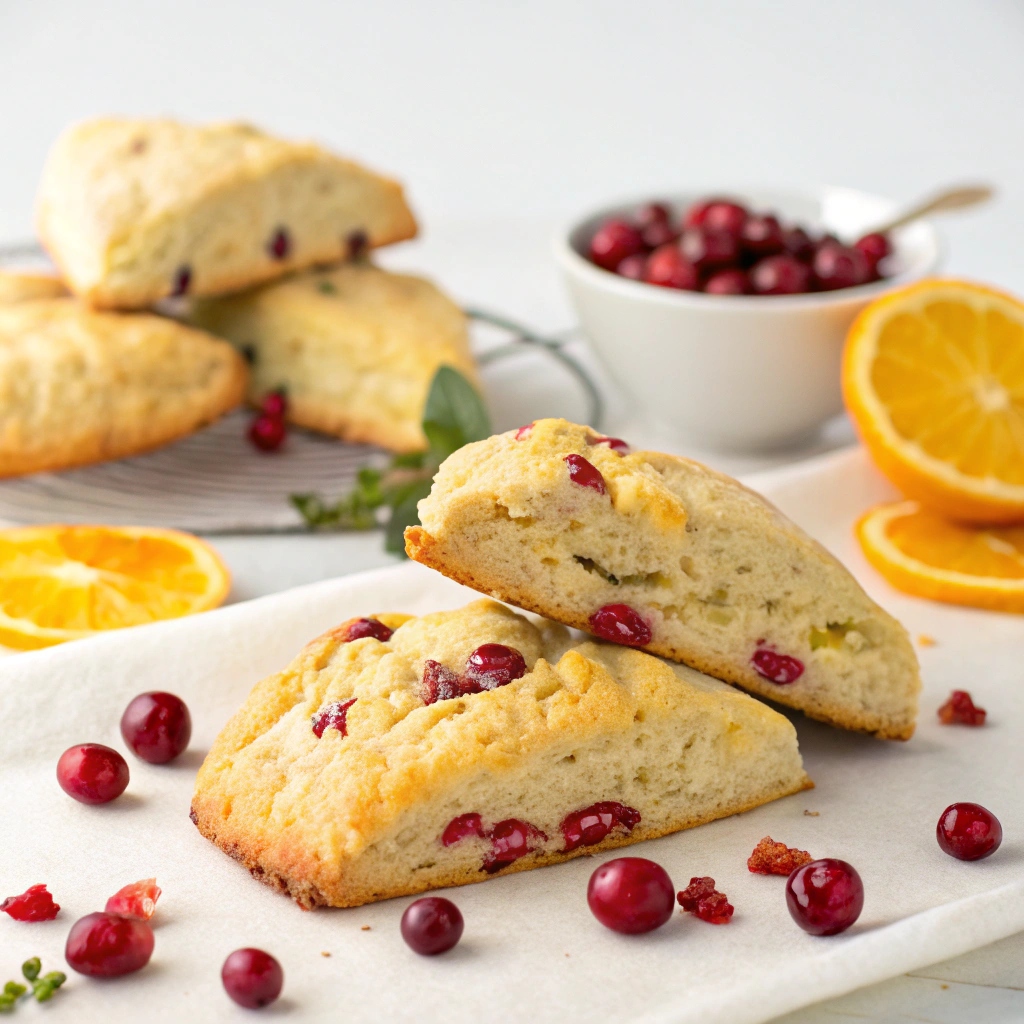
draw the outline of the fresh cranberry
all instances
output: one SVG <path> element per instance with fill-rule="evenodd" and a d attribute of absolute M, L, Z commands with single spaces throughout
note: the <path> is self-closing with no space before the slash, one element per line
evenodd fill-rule
<path fill-rule="evenodd" d="M 836 290 L 852 287 L 866 283 L 871 275 L 867 261 L 863 255 L 855 248 L 830 243 L 819 246 L 814 256 L 812 266 L 815 286 L 820 290 Z"/>
<path fill-rule="evenodd" d="M 647 859 L 635 857 L 625 857 L 607 861 L 593 872 L 588 887 L 587 898 L 591 911 L 603 925 L 615 931 L 626 934 L 636 934 L 651 931 L 666 923 L 671 917 L 675 901 L 673 885 L 669 876 L 661 866 Z"/>
<path fill-rule="evenodd" d="M 603 801 L 571 813 L 564 818 L 560 825 L 565 844 L 563 852 L 569 852 L 583 846 L 592 846 L 600 843 L 617 827 L 629 833 L 640 822 L 641 816 L 637 810 L 617 802 Z"/>
<path fill-rule="evenodd" d="M 154 691 L 140 694 L 130 702 L 122 716 L 120 727 L 123 739 L 136 756 L 145 761 L 154 764 L 164 764 L 176 758 L 187 748 L 191 735 L 192 725 L 189 710 L 180 698 L 170 693 Z"/>
<path fill-rule="evenodd" d="M 367 250 L 369 246 L 369 238 L 365 231 L 358 229 L 349 234 L 345 240 L 345 245 L 349 258 L 354 260 L 360 258 Z"/>
<path fill-rule="evenodd" d="M 149 920 L 155 912 L 157 902 L 161 894 L 161 889 L 157 886 L 155 878 L 149 878 L 125 886 L 108 899 L 104 909 L 108 913 L 140 920 Z"/>
<path fill-rule="evenodd" d="M 638 612 L 626 604 L 609 604 L 599 609 L 590 616 L 589 623 L 590 630 L 601 639 L 629 646 L 640 647 L 650 643 L 652 636 L 651 628 Z"/>
<path fill-rule="evenodd" d="M 564 457 L 563 461 L 567 464 L 570 480 L 577 485 L 591 489 L 602 495 L 606 493 L 604 478 L 597 468 L 581 455 L 573 453 Z"/>
<path fill-rule="evenodd" d="M 758 648 L 750 659 L 757 673 L 767 680 L 780 685 L 787 685 L 796 681 L 803 673 L 805 668 L 802 662 L 791 656 L 779 653 L 769 648 Z"/>
<path fill-rule="evenodd" d="M 347 735 L 347 713 L 350 707 L 356 702 L 357 698 L 351 698 L 344 701 L 335 701 L 326 705 L 315 713 L 311 719 L 312 731 L 318 739 L 322 737 L 327 728 L 333 728 L 340 732 L 343 737 Z"/>
<path fill-rule="evenodd" d="M 813 255 L 815 247 L 812 239 L 806 230 L 800 227 L 793 227 L 783 232 L 782 242 L 784 250 L 790 255 L 802 261 L 808 261 Z"/>
<path fill-rule="evenodd" d="M 709 294 L 726 295 L 740 295 L 747 294 L 750 290 L 750 282 L 747 273 L 741 269 L 731 268 L 718 271 L 709 277 L 704 286 L 704 291 Z"/>
<path fill-rule="evenodd" d="M 699 272 L 704 272 L 733 263 L 738 255 L 738 248 L 735 236 L 725 231 L 703 227 L 686 228 L 679 240 L 679 248 L 686 260 L 696 267 Z"/>
<path fill-rule="evenodd" d="M 221 973 L 222 983 L 229 997 L 237 1004 L 245 1008 L 256 1009 L 272 1004 L 279 996 L 283 988 L 284 976 L 280 963 L 270 954 L 255 948 L 242 948 L 231 953 L 224 962 Z"/>
<path fill-rule="evenodd" d="M 467 661 L 466 676 L 479 685 L 482 690 L 491 690 L 505 685 L 526 674 L 527 666 L 521 653 L 512 647 L 495 643 L 487 643 L 475 649 L 470 655 Z"/>
<path fill-rule="evenodd" d="M 287 412 L 287 400 L 286 393 L 281 389 L 277 389 L 266 394 L 261 404 L 261 412 L 268 417 L 277 418 L 284 418 Z"/>
<path fill-rule="evenodd" d="M 348 624 L 345 631 L 346 641 L 351 642 L 355 640 L 370 637 L 382 642 L 387 642 L 393 634 L 393 630 L 375 618 L 369 617 L 354 620 Z"/>
<path fill-rule="evenodd" d="M 441 837 L 442 844 L 446 847 L 454 845 L 463 839 L 472 836 L 485 839 L 486 835 L 482 823 L 482 819 L 479 813 L 472 812 L 456 816 L 446 827 Z"/>
<path fill-rule="evenodd" d="M 285 228 L 281 227 L 276 230 L 267 246 L 268 252 L 273 259 L 280 261 L 287 258 L 291 249 L 291 241 L 289 233 Z"/>
<path fill-rule="evenodd" d="M 750 272 L 750 282 L 753 292 L 760 295 L 786 295 L 807 292 L 811 284 L 811 273 L 807 265 L 790 255 L 780 254 L 765 258 L 754 265 Z"/>
<path fill-rule="evenodd" d="M 532 422 L 517 429 L 514 439 L 518 441 L 522 440 L 529 436 L 533 429 L 534 423 Z"/>
<path fill-rule="evenodd" d="M 655 224 L 668 224 L 672 218 L 669 208 L 665 203 L 653 202 L 644 205 L 639 209 L 634 219 L 637 226 L 642 230 Z"/>
<path fill-rule="evenodd" d="M 684 911 L 692 913 L 700 919 L 713 924 L 724 924 L 730 921 L 734 913 L 734 907 L 729 903 L 725 894 L 717 891 L 713 877 L 691 877 L 688 887 L 677 894 L 677 901 Z"/>
<path fill-rule="evenodd" d="M 60 907 L 53 899 L 45 884 L 38 884 L 29 887 L 23 894 L 5 898 L 0 904 L 0 912 L 6 913 L 15 920 L 26 922 L 35 922 L 51 920 L 56 917 Z"/>
<path fill-rule="evenodd" d="M 975 727 L 984 725 L 987 715 L 986 710 L 975 705 L 969 692 L 962 690 L 953 690 L 947 700 L 938 710 L 938 716 L 941 723 L 947 725 L 960 724 Z"/>
<path fill-rule="evenodd" d="M 936 832 L 939 845 L 947 854 L 960 860 L 971 861 L 982 859 L 994 853 L 1002 842 L 1002 829 L 999 821 L 990 811 L 978 804 L 970 802 L 959 802 L 951 805 L 944 810 L 937 824 Z"/>
<path fill-rule="evenodd" d="M 400 925 L 402 937 L 410 948 L 422 955 L 436 955 L 451 949 L 460 941 L 464 928 L 463 917 L 455 904 L 447 899 L 439 897 L 427 897 L 416 900 L 408 906 L 402 916 Z"/>
<path fill-rule="evenodd" d="M 678 233 L 669 222 L 656 222 L 642 229 L 642 238 L 645 246 L 652 250 L 676 241 L 679 237 Z M 617 270 L 622 274 L 622 263 Z"/>
<path fill-rule="evenodd" d="M 626 257 L 643 251 L 645 247 L 640 231 L 622 218 L 611 218 L 600 226 L 591 241 L 589 250 L 590 260 L 606 270 L 614 271 Z"/>
<path fill-rule="evenodd" d="M 605 444 L 619 455 L 625 455 L 629 453 L 630 447 L 627 442 L 619 438 L 604 436 L 596 436 L 590 443 L 594 445 Z"/>
<path fill-rule="evenodd" d="M 427 659 L 424 663 L 422 682 L 422 692 L 424 703 L 429 705 L 441 700 L 455 699 L 463 694 L 458 675 L 450 669 L 435 660 Z"/>
<path fill-rule="evenodd" d="M 676 244 L 671 243 L 656 250 L 647 258 L 644 281 L 653 285 L 684 290 L 696 290 L 699 286 L 699 275 L 697 269 L 683 255 Z"/>
<path fill-rule="evenodd" d="M 62 754 L 57 765 L 57 779 L 62 789 L 71 797 L 85 804 L 103 804 L 112 801 L 123 793 L 129 782 L 129 770 L 125 759 L 116 750 L 101 744 L 88 743 L 71 747 Z"/>
<path fill-rule="evenodd" d="M 782 252 L 784 245 L 782 228 L 777 218 L 772 215 L 752 215 L 746 219 L 741 230 L 739 241 L 744 252 L 756 260 Z"/>
<path fill-rule="evenodd" d="M 187 265 L 183 265 L 176 270 L 171 292 L 171 297 L 179 297 L 188 293 L 191 282 L 192 274 L 191 268 Z"/>
<path fill-rule="evenodd" d="M 507 819 L 495 824 L 486 835 L 491 841 L 492 849 L 484 861 L 482 869 L 488 873 L 494 873 L 504 868 L 532 851 L 535 847 L 536 841 L 546 839 L 546 835 L 528 823 L 517 819 Z"/>
<path fill-rule="evenodd" d="M 878 264 L 891 254 L 892 250 L 890 242 L 887 236 L 881 233 L 874 232 L 863 236 L 854 243 L 854 247 L 865 259 L 872 274 L 877 274 Z"/>
<path fill-rule="evenodd" d="M 794 920 L 802 929 L 810 934 L 824 936 L 837 934 L 849 928 L 858 918 L 863 907 L 864 895 L 863 883 L 857 871 L 847 862 L 837 859 L 827 858 L 813 861 L 795 869 L 788 878 L 786 885 L 786 898 L 789 911 Z"/>
<path fill-rule="evenodd" d="M 277 450 L 285 441 L 287 430 L 285 423 L 281 418 L 269 416 L 261 413 L 253 421 L 249 429 L 249 438 L 253 445 L 261 451 L 270 452 Z"/>
<path fill-rule="evenodd" d="M 627 257 L 621 261 L 615 271 L 619 275 L 632 280 L 643 281 L 645 277 L 647 268 L 647 254 L 639 253 Z"/>
<path fill-rule="evenodd" d="M 749 213 L 745 207 L 729 200 L 712 198 L 695 204 L 689 208 L 684 219 L 684 227 L 702 226 L 710 229 L 724 231 L 738 238 Z"/>
<path fill-rule="evenodd" d="M 79 919 L 71 928 L 66 942 L 65 955 L 68 964 L 78 973 L 99 977 L 116 977 L 139 970 L 149 962 L 154 946 L 154 937 L 151 927 L 144 921 L 105 912 L 96 912 Z"/>

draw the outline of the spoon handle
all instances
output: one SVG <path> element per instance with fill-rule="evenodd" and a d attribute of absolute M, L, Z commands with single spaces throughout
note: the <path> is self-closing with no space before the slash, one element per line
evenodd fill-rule
<path fill-rule="evenodd" d="M 906 224 L 932 213 L 941 212 L 970 207 L 987 201 L 995 195 L 995 189 L 991 186 L 982 184 L 961 186 L 945 189 L 924 199 L 872 230 L 878 233 L 887 233 Z"/>

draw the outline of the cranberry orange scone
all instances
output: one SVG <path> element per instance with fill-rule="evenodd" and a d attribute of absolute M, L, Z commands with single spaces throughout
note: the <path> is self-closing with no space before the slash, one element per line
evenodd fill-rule
<path fill-rule="evenodd" d="M 613 644 L 574 643 L 565 627 L 529 619 L 486 599 L 456 610 L 412 618 L 400 615 L 351 620 L 311 642 L 283 672 L 262 681 L 216 740 L 197 777 L 191 815 L 201 832 L 261 879 L 304 905 L 352 906 L 441 886 L 469 883 L 651 838 L 739 812 L 808 787 L 792 724 L 766 706 L 700 673 Z"/>
<path fill-rule="evenodd" d="M 74 292 L 99 308 L 142 308 L 173 294 L 210 295 L 245 288 L 307 266 L 340 260 L 356 252 L 415 236 L 416 224 L 399 184 L 314 145 L 280 140 L 245 124 L 186 125 L 170 120 L 137 120 L 106 118 L 79 123 L 66 130 L 54 145 L 44 172 L 37 203 L 37 223 L 41 239 Z"/>
<path fill-rule="evenodd" d="M 56 275 L 32 271 L 6 270 L 0 268 L 0 305 L 43 299 L 63 297 L 69 294 L 62 281 Z"/>
<path fill-rule="evenodd" d="M 419 277 L 389 273 L 360 260 L 325 270 L 313 270 L 237 295 L 194 302 L 190 317 L 192 322 L 237 344 L 251 362 L 250 400 L 258 404 L 268 392 L 284 388 L 288 397 L 288 419 L 297 425 L 334 435 L 349 441 L 373 443 L 398 452 L 417 451 L 427 446 L 420 424 L 430 384 L 438 366 L 449 365 L 475 381 L 476 367 L 470 352 L 466 319 L 460 308 L 430 282 Z"/>
<path fill-rule="evenodd" d="M 419 504 L 421 525 L 405 531 L 408 555 L 471 587 L 596 635 L 663 655 L 839 726 L 904 740 L 913 734 L 920 681 L 916 658 L 905 629 L 870 599 L 842 565 L 766 501 L 734 480 L 687 459 L 653 452 L 629 453 L 623 443 L 565 421 L 550 419 L 464 447 L 442 463 L 430 495 Z"/>

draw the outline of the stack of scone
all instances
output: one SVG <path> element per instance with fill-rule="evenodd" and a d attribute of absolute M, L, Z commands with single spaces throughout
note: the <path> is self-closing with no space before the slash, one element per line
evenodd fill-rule
<path fill-rule="evenodd" d="M 537 867 L 652 838 L 752 808 L 809 787 L 793 726 L 786 717 L 720 679 L 839 726 L 906 740 L 913 732 L 920 683 L 915 655 L 904 629 L 869 598 L 840 563 L 760 497 L 732 480 L 689 460 L 653 452 L 630 452 L 623 443 L 562 420 L 544 420 L 463 448 L 443 463 L 406 539 L 409 556 L 465 584 L 555 621 L 531 618 L 490 600 L 415 618 L 391 612 L 348 621 L 310 643 L 287 669 L 262 681 L 218 737 L 198 775 L 191 816 L 203 835 L 303 906 L 348 906 Z M 601 639 L 574 637 L 569 625 Z"/>
<path fill-rule="evenodd" d="M 425 447 L 419 424 L 430 379 L 443 363 L 475 379 L 464 318 L 457 306 L 426 280 L 387 273 L 355 260 L 374 248 L 413 237 L 417 226 L 399 184 L 309 143 L 289 143 L 242 124 L 191 126 L 168 120 L 99 119 L 71 127 L 57 142 L 48 160 L 38 197 L 38 232 L 61 277 L 0 271 L 0 476 L 57 469 L 138 453 L 181 437 L 221 416 L 246 398 L 258 402 L 268 391 L 286 388 L 292 422 L 349 440 L 375 443 L 402 452 Z M 192 327 L 148 310 L 171 297 L 189 300 Z"/>

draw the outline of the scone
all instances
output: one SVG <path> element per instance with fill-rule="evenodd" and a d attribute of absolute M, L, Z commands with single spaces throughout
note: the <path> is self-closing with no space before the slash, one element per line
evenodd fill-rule
<path fill-rule="evenodd" d="M 239 295 L 196 302 L 191 315 L 192 322 L 237 344 L 252 362 L 250 399 L 257 403 L 270 391 L 284 387 L 288 397 L 288 418 L 297 425 L 331 434 L 352 442 L 370 442 L 398 452 L 420 450 L 427 444 L 420 425 L 430 383 L 439 365 L 449 365 L 475 381 L 477 372 L 469 348 L 466 318 L 459 308 L 429 281 L 413 276 L 390 273 L 361 261 L 326 270 L 310 271 Z"/>
<path fill-rule="evenodd" d="M 239 404 L 244 394 L 247 375 L 244 360 L 224 341 L 166 319 L 146 314 L 122 314 L 92 311 L 73 299 L 54 299 L 0 306 L 0 476 L 55 470 L 137 454 L 190 434 Z"/>
<path fill-rule="evenodd" d="M 98 308 L 142 308 L 171 295 L 212 295 L 249 287 L 311 265 L 336 261 L 356 251 L 414 237 L 417 227 L 399 184 L 314 145 L 280 140 L 245 124 L 186 125 L 170 120 L 137 120 L 106 118 L 79 123 L 62 133 L 48 158 L 37 202 L 38 234 L 74 292 Z"/>
<path fill-rule="evenodd" d="M 312 641 L 284 671 L 262 681 L 219 735 L 198 774 L 191 814 L 201 833 L 248 867 L 255 877 L 292 896 L 301 906 L 350 906 L 545 865 L 670 833 L 748 809 L 809 787 L 791 723 L 777 712 L 715 680 L 637 651 L 595 642 L 574 643 L 565 628 L 528 618 L 483 599 L 461 609 L 411 618 L 399 615 L 351 620 Z"/>
<path fill-rule="evenodd" d="M 623 443 L 563 420 L 550 419 L 464 447 L 441 464 L 430 495 L 419 504 L 420 525 L 405 531 L 409 556 L 485 593 L 602 637 L 666 656 L 841 727 L 904 740 L 913 734 L 920 681 L 916 657 L 905 630 L 872 600 L 834 557 L 759 496 L 730 478 L 684 458 L 652 452 L 628 453 Z"/>
<path fill-rule="evenodd" d="M 42 299 L 63 297 L 69 294 L 63 282 L 55 275 L 38 272 L 0 269 L 0 305 Z"/>

